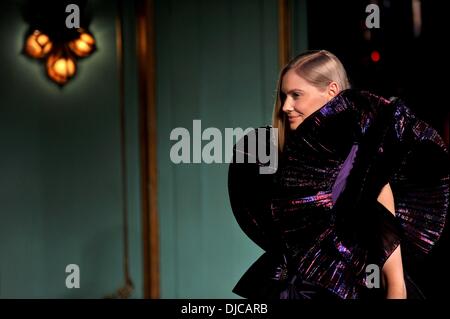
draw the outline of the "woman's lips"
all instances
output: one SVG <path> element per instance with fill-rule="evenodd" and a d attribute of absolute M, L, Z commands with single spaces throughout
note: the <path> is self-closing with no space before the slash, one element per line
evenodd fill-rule
<path fill-rule="evenodd" d="M 289 116 L 288 118 L 289 122 L 292 122 L 299 118 L 299 116 Z"/>

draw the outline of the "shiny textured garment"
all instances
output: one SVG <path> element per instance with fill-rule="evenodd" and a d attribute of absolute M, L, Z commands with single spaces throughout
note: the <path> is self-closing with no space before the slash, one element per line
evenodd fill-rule
<path fill-rule="evenodd" d="M 366 267 L 371 264 L 381 268 L 397 246 L 401 244 L 404 272 L 409 297 L 421 297 L 421 292 L 408 277 L 408 270 L 420 258 L 428 253 L 443 231 L 449 202 L 449 178 L 447 149 L 436 131 L 419 119 L 398 99 L 390 101 L 367 92 L 354 90 L 345 90 L 307 118 L 296 130 L 287 133 L 284 149 L 279 155 L 278 169 L 275 174 L 267 175 L 259 174 L 260 163 L 230 163 L 228 185 L 230 201 L 235 218 L 245 233 L 266 252 L 244 274 L 232 291 L 245 298 L 293 299 L 335 299 L 384 298 L 383 289 L 368 289 L 366 283 Z M 380 192 L 387 183 L 391 185 L 396 209 L 395 216 L 376 200 Z M 247 149 L 246 156 L 256 157 Z M 270 133 L 266 139 L 270 143 Z"/>

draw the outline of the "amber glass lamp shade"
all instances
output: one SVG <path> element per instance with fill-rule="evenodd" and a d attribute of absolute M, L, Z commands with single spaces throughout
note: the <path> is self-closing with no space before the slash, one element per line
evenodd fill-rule
<path fill-rule="evenodd" d="M 49 37 L 45 34 L 38 30 L 36 30 L 30 34 L 26 40 L 25 49 L 26 54 L 30 57 L 40 59 L 46 57 L 49 52 L 52 49 L 53 45 Z"/>
<path fill-rule="evenodd" d="M 69 47 L 73 53 L 79 57 L 86 57 L 92 54 L 95 49 L 95 40 L 93 36 L 89 33 L 81 29 L 80 29 L 79 33 L 79 37 L 73 40 L 69 43 Z"/>
<path fill-rule="evenodd" d="M 58 30 L 47 27 L 31 26 L 32 33 L 27 33 L 23 48 L 23 53 L 32 58 L 38 59 L 45 64 L 47 76 L 61 87 L 66 84 L 69 80 L 75 76 L 77 68 L 76 64 L 78 60 L 89 56 L 96 50 L 96 41 L 93 35 L 87 29 L 81 28 L 74 30 Z"/>
<path fill-rule="evenodd" d="M 51 54 L 48 58 L 46 65 L 48 75 L 52 80 L 61 85 L 65 84 L 68 80 L 74 76 L 76 72 L 76 64 L 74 59 L 69 55 L 65 54 L 62 52 L 56 52 L 58 53 Z"/>

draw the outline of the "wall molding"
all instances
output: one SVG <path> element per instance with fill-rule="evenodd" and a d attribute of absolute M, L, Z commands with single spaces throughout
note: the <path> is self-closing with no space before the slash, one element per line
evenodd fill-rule
<path fill-rule="evenodd" d="M 279 61 L 279 65 L 280 69 L 284 67 L 288 62 L 291 58 L 292 47 L 291 34 L 291 28 L 292 22 L 291 11 L 290 0 L 278 0 L 278 41 Z"/>
<path fill-rule="evenodd" d="M 139 101 L 140 107 L 139 116 L 140 132 L 141 172 L 142 218 L 143 264 L 144 298 L 160 298 L 160 278 L 159 265 L 160 261 L 159 248 L 159 228 L 157 204 L 157 129 L 156 110 L 155 49 L 154 0 L 138 0 L 136 8 L 137 24 L 137 43 L 139 86 Z"/>

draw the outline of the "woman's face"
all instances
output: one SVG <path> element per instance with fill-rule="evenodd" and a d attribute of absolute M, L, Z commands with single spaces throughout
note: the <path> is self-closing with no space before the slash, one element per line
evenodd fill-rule
<path fill-rule="evenodd" d="M 320 89 L 312 85 L 296 73 L 294 69 L 290 69 L 284 76 L 282 80 L 282 89 L 281 96 L 285 97 L 284 103 L 282 106 L 282 110 L 285 114 L 291 130 L 295 130 L 306 118 L 320 108 L 330 100 L 337 94 L 337 85 L 335 82 L 331 82 L 326 88 Z"/>

